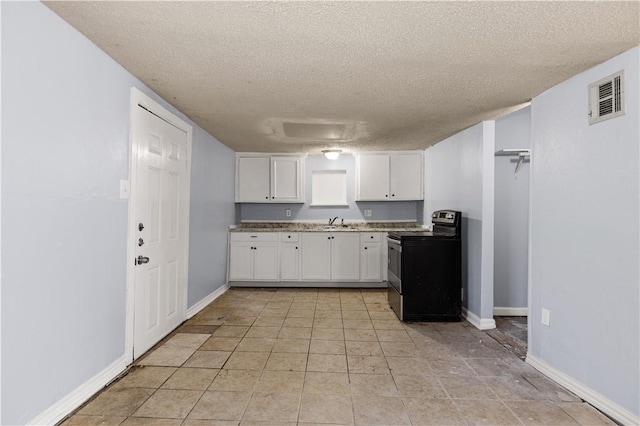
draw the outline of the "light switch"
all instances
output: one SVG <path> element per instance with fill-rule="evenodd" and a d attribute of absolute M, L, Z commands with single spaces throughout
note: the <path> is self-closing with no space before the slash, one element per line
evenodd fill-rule
<path fill-rule="evenodd" d="M 365 209 L 364 212 L 364 217 L 371 217 L 372 215 L 372 210 L 370 209 Z"/>
<path fill-rule="evenodd" d="M 291 217 L 291 209 L 286 209 L 285 212 L 285 216 L 287 217 Z"/>
<path fill-rule="evenodd" d="M 546 326 L 548 327 L 550 324 L 550 312 L 548 309 L 542 308 L 541 319 L 541 323 Z"/>

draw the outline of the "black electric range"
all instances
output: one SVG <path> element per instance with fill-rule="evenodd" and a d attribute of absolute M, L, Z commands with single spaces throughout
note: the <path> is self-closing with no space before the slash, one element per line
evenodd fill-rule
<path fill-rule="evenodd" d="M 388 237 L 388 298 L 390 306 L 399 318 L 404 321 L 459 321 L 461 312 L 462 273 L 461 264 L 461 224 L 462 216 L 459 211 L 449 210 L 442 210 L 432 213 L 432 231 L 411 231 L 389 232 Z"/>

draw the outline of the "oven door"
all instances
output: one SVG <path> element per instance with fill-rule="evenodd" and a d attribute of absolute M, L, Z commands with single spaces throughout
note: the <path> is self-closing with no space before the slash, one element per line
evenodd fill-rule
<path fill-rule="evenodd" d="M 392 238 L 388 238 L 388 278 L 388 287 L 387 291 L 388 297 L 388 302 L 391 308 L 399 319 L 403 321 L 402 280 L 401 282 L 402 272 L 402 249 L 400 241 Z"/>
<path fill-rule="evenodd" d="M 401 267 L 402 263 L 401 259 L 402 257 L 402 249 L 400 241 L 392 238 L 387 238 L 388 244 L 388 281 L 396 290 L 400 295 L 402 292 L 402 274 Z"/>

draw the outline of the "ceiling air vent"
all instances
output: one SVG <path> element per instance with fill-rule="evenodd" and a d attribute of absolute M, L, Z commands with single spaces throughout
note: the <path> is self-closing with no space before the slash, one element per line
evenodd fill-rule
<path fill-rule="evenodd" d="M 599 81 L 589 85 L 589 124 L 593 124 L 605 120 L 625 114 L 624 89 L 624 72 L 620 71 Z"/>

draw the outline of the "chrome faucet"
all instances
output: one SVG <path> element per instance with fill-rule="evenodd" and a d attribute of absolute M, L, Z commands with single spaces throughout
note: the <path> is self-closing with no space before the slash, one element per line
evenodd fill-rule
<path fill-rule="evenodd" d="M 333 226 L 335 221 L 339 218 L 337 216 L 331 219 L 329 219 L 329 226 Z"/>

